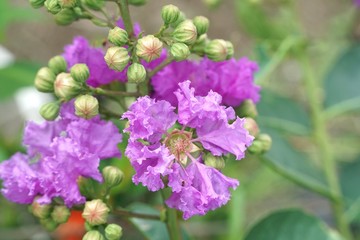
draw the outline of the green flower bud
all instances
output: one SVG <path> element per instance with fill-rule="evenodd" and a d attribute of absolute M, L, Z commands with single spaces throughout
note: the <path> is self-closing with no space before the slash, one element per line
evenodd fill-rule
<path fill-rule="evenodd" d="M 227 56 L 226 58 L 227 60 L 233 57 L 234 53 L 234 48 L 233 44 L 229 41 L 226 41 L 227 52 Z"/>
<path fill-rule="evenodd" d="M 40 219 L 40 222 L 43 227 L 48 231 L 53 232 L 51 231 L 57 230 L 55 229 L 59 226 L 58 225 L 56 222 L 49 218 L 45 218 L 47 219 Z"/>
<path fill-rule="evenodd" d="M 85 207 L 83 211 L 82 216 L 89 224 L 93 226 L 98 225 L 104 224 L 107 222 L 108 214 L 110 210 L 107 206 L 103 201 L 99 199 L 94 199 L 96 200 L 88 201 L 85 203 Z"/>
<path fill-rule="evenodd" d="M 92 226 L 87 222 L 85 222 L 84 227 L 85 225 L 85 230 L 88 231 L 94 230 L 94 226 Z"/>
<path fill-rule="evenodd" d="M 263 144 L 259 141 L 256 139 L 255 139 L 250 147 L 248 147 L 248 151 L 253 154 L 259 154 L 263 153 Z"/>
<path fill-rule="evenodd" d="M 134 63 L 128 68 L 127 73 L 128 82 L 130 83 L 134 83 L 138 84 L 142 82 L 146 79 L 146 72 L 145 68 L 142 64 L 136 63 Z"/>
<path fill-rule="evenodd" d="M 253 118 L 247 117 L 246 116 L 246 121 L 244 125 L 245 129 L 247 129 L 249 131 L 250 135 L 255 136 L 257 136 L 259 133 L 259 128 L 256 122 Z"/>
<path fill-rule="evenodd" d="M 142 58 L 148 62 L 150 62 L 156 59 L 160 56 L 162 50 L 163 44 L 160 40 L 152 35 L 148 35 L 138 40 L 138 42 L 136 46 L 136 53 L 138 57 Z"/>
<path fill-rule="evenodd" d="M 74 103 L 75 109 L 75 114 L 80 117 L 86 119 L 90 119 L 99 114 L 99 105 L 98 100 L 94 97 L 90 95 L 83 95 L 78 97 L 77 97 Z"/>
<path fill-rule="evenodd" d="M 108 40 L 113 44 L 120 47 L 126 44 L 129 40 L 128 34 L 124 29 L 117 27 L 114 28 L 109 31 L 108 38 Z"/>
<path fill-rule="evenodd" d="M 147 0 L 128 0 L 128 3 L 131 5 L 137 6 L 141 6 L 147 3 Z"/>
<path fill-rule="evenodd" d="M 171 55 L 173 56 L 176 61 L 181 61 L 186 59 L 190 56 L 190 52 L 189 48 L 186 44 L 182 43 L 175 43 L 171 46 L 170 51 Z"/>
<path fill-rule="evenodd" d="M 123 172 L 119 169 L 117 167 L 111 166 L 107 166 L 102 170 L 102 174 L 104 179 L 105 184 L 109 187 L 114 187 L 120 184 L 123 178 Z"/>
<path fill-rule="evenodd" d="M 208 31 L 209 27 L 209 22 L 208 18 L 207 18 L 203 16 L 198 16 L 193 19 L 194 26 L 195 24 L 197 31 L 197 33 L 199 36 L 206 33 Z"/>
<path fill-rule="evenodd" d="M 63 57 L 59 55 L 50 59 L 48 63 L 49 68 L 56 74 L 56 75 L 60 73 L 68 71 L 67 70 L 67 63 Z"/>
<path fill-rule="evenodd" d="M 121 238 L 122 234 L 122 227 L 116 224 L 109 224 L 105 229 L 105 235 L 106 239 L 111 240 L 119 240 Z"/>
<path fill-rule="evenodd" d="M 211 41 L 206 45 L 205 50 L 205 52 L 208 58 L 214 61 L 222 61 L 226 60 L 227 56 L 228 56 L 227 47 L 226 41 L 225 41 L 221 39 L 216 39 Z"/>
<path fill-rule="evenodd" d="M 83 4 L 84 4 L 88 7 L 93 10 L 98 10 L 102 9 L 102 6 L 103 8 L 105 4 L 105 0 L 82 0 Z"/>
<path fill-rule="evenodd" d="M 58 13 L 55 15 L 55 21 L 58 25 L 62 25 L 63 26 L 68 25 L 72 23 L 78 19 L 78 17 L 74 10 L 69 8 L 64 8 L 66 9 L 63 9 Z"/>
<path fill-rule="evenodd" d="M 260 134 L 257 138 L 257 140 L 261 142 L 262 143 L 263 151 L 265 152 L 270 150 L 272 144 L 272 140 L 270 136 L 267 134 Z"/>
<path fill-rule="evenodd" d="M 243 101 L 240 106 L 236 109 L 237 114 L 241 117 L 245 117 L 256 118 L 258 114 L 256 107 L 256 106 L 252 100 L 250 99 Z"/>
<path fill-rule="evenodd" d="M 101 233 L 99 231 L 95 230 L 90 230 L 92 231 L 88 231 L 83 237 L 82 240 L 105 240 L 105 239 Z"/>
<path fill-rule="evenodd" d="M 126 67 L 130 59 L 129 54 L 128 56 L 128 51 L 126 48 L 120 47 L 109 47 L 104 58 L 106 62 L 109 67 L 110 68 L 114 70 L 121 71 Z"/>
<path fill-rule="evenodd" d="M 61 224 L 67 222 L 71 214 L 70 210 L 65 206 L 55 206 L 51 214 L 52 219 L 58 224 Z"/>
<path fill-rule="evenodd" d="M 196 43 L 195 42 L 197 38 L 197 32 L 196 27 L 191 20 L 186 20 L 182 22 L 175 28 L 175 29 L 173 33 L 173 37 L 175 41 L 183 43 L 190 45 L 194 43 Z"/>
<path fill-rule="evenodd" d="M 60 104 L 56 102 L 52 102 L 44 105 L 40 108 L 40 115 L 45 119 L 49 121 L 55 120 L 58 117 L 60 108 Z"/>
<path fill-rule="evenodd" d="M 213 167 L 219 170 L 223 169 L 225 166 L 225 160 L 221 157 L 217 156 L 213 156 L 211 153 L 207 153 L 206 155 L 205 153 L 204 161 L 205 165 Z"/>
<path fill-rule="evenodd" d="M 72 8 L 76 6 L 78 2 L 78 0 L 58 0 L 59 4 L 62 8 Z"/>
<path fill-rule="evenodd" d="M 186 15 L 182 12 L 180 10 L 180 13 L 177 20 L 169 25 L 173 28 L 176 28 L 180 23 L 186 20 Z"/>
<path fill-rule="evenodd" d="M 71 67 L 70 72 L 72 78 L 76 81 L 80 83 L 84 83 L 89 77 L 90 74 L 89 69 L 86 64 L 75 64 L 75 65 Z"/>
<path fill-rule="evenodd" d="M 54 83 L 54 89 L 56 96 L 67 101 L 73 98 L 78 95 L 81 89 L 79 83 L 74 80 L 69 73 L 60 73 L 56 78 L 55 82 Z"/>
<path fill-rule="evenodd" d="M 41 7 L 45 5 L 44 4 L 45 0 L 29 0 L 30 3 L 32 7 L 36 9 Z"/>
<path fill-rule="evenodd" d="M 37 90 L 41 92 L 53 92 L 54 90 L 54 82 L 56 77 L 54 73 L 51 69 L 47 67 L 42 67 L 38 72 L 35 78 L 34 84 Z"/>
<path fill-rule="evenodd" d="M 214 9 L 218 7 L 220 5 L 221 1 L 222 0 L 203 0 L 204 4 L 208 5 L 206 6 L 212 9 Z"/>
<path fill-rule="evenodd" d="M 58 0 L 46 0 L 44 3 L 44 5 L 50 13 L 55 14 L 56 14 L 61 11 L 61 7 L 58 2 Z"/>
<path fill-rule="evenodd" d="M 192 47 L 191 50 L 191 52 L 195 53 L 200 56 L 204 56 L 205 54 L 205 48 L 208 42 L 207 34 L 202 34 L 196 41 Z"/>
<path fill-rule="evenodd" d="M 180 11 L 178 7 L 174 5 L 170 4 L 169 5 L 165 5 L 162 9 L 161 14 L 161 16 L 165 24 L 168 25 L 177 21 L 180 15 Z"/>
<path fill-rule="evenodd" d="M 41 219 L 45 219 L 46 218 L 50 215 L 51 209 L 51 205 L 45 204 L 39 204 L 35 199 L 31 206 L 31 211 L 33 215 Z"/>

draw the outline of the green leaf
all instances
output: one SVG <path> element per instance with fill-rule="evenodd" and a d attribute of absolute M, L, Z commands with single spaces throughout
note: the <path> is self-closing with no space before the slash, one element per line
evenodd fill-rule
<path fill-rule="evenodd" d="M 341 239 L 336 233 L 331 231 L 323 222 L 313 216 L 309 215 L 305 213 L 300 210 L 294 209 L 290 209 L 286 210 L 282 210 L 271 214 L 263 219 L 254 226 L 250 231 L 244 240 L 305 240 L 337 240 Z"/>

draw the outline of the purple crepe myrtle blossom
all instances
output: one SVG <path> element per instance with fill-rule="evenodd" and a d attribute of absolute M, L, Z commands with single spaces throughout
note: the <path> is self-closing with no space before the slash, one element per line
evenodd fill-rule
<path fill-rule="evenodd" d="M 204 164 L 203 153 L 207 151 L 214 155 L 219 156 L 230 153 L 235 155 L 238 161 L 245 156 L 245 151 L 254 139 L 243 126 L 245 120 L 236 117 L 233 108 L 220 105 L 222 100 L 220 95 L 212 91 L 205 96 L 194 96 L 195 89 L 190 87 L 190 80 L 179 84 L 179 88 L 175 93 L 178 103 L 178 114 L 174 112 L 175 108 L 168 102 L 164 100 L 154 100 L 147 96 L 140 98 L 130 106 L 129 110 L 123 114 L 123 119 L 129 119 L 129 127 L 124 130 L 130 134 L 129 143 L 125 152 L 136 172 L 133 178 L 135 184 L 141 183 L 151 191 L 157 191 L 165 187 L 164 179 L 167 179 L 167 186 L 171 188 L 173 193 L 165 202 L 168 206 L 184 212 L 183 218 L 187 219 L 194 215 L 205 215 L 209 210 L 213 210 L 227 203 L 230 198 L 230 188 L 236 188 L 239 184 L 237 180 L 224 176 L 219 170 Z"/>
<path fill-rule="evenodd" d="M 360 7 L 360 0 L 353 0 L 353 3 L 358 7 Z"/>
<path fill-rule="evenodd" d="M 3 189 L 1 190 L 4 196 L 11 201 L 23 204 L 29 204 L 33 202 L 35 197 L 40 196 L 37 200 L 40 203 L 51 203 L 51 200 L 56 197 L 61 197 L 68 207 L 85 202 L 85 198 L 80 193 L 77 182 L 80 176 L 85 177 L 92 178 L 98 181 L 102 181 L 102 177 L 98 169 L 99 164 L 101 159 L 121 156 L 117 146 L 123 139 L 116 126 L 109 122 L 102 121 L 98 116 L 90 120 L 81 119 L 74 115 L 73 103 L 70 102 L 64 105 L 61 112 L 61 118 L 57 121 L 40 124 L 28 122 L 24 133 L 24 144 L 27 148 L 27 154 L 18 153 L 12 156 L 9 160 L 5 161 L 0 164 L 0 177 L 3 181 Z"/>

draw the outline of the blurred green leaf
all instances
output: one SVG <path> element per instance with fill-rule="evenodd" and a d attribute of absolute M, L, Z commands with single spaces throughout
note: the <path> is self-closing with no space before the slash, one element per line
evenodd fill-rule
<path fill-rule="evenodd" d="M 254 226 L 250 231 L 244 240 L 305 240 L 340 240 L 341 238 L 335 232 L 331 232 L 322 221 L 297 209 L 290 209 L 288 210 L 282 210 L 271 214 L 263 219 Z"/>

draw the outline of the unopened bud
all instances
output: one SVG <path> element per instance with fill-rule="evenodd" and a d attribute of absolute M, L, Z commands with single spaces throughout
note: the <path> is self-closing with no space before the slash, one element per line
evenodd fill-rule
<path fill-rule="evenodd" d="M 156 59 L 160 56 L 162 50 L 163 44 L 160 40 L 152 35 L 148 35 L 138 40 L 138 42 L 136 46 L 136 53 L 138 57 L 142 58 L 148 62 L 150 62 Z"/>
<path fill-rule="evenodd" d="M 206 33 L 208 31 L 209 27 L 209 22 L 208 18 L 207 18 L 203 16 L 198 16 L 193 19 L 194 26 L 195 24 L 197 31 L 197 33 L 199 36 Z"/>
<path fill-rule="evenodd" d="M 128 34 L 124 29 L 117 27 L 114 28 L 109 31 L 108 38 L 108 40 L 113 44 L 120 47 L 124 45 L 129 41 Z"/>
<path fill-rule="evenodd" d="M 168 25 L 177 21 L 180 15 L 180 11 L 178 7 L 174 5 L 170 4 L 169 5 L 165 5 L 162 9 L 161 14 L 161 16 L 165 24 Z"/>
<path fill-rule="evenodd" d="M 83 237 L 82 240 L 105 240 L 104 236 L 98 231 L 96 230 L 90 230 L 92 231 L 88 231 Z"/>
<path fill-rule="evenodd" d="M 58 227 L 58 224 L 50 218 L 45 218 L 47 219 L 40 219 L 40 222 L 43 227 L 48 231 L 52 232 L 53 231 Z"/>
<path fill-rule="evenodd" d="M 77 5 L 77 1 L 79 0 L 58 0 L 59 4 L 62 8 L 72 8 L 76 6 Z"/>
<path fill-rule="evenodd" d="M 88 7 L 93 10 L 101 10 L 102 8 L 105 4 L 105 0 L 82 0 L 83 3 Z"/>
<path fill-rule="evenodd" d="M 256 118 L 258 114 L 255 103 L 250 99 L 243 101 L 239 107 L 238 107 L 236 111 L 239 116 L 242 117 L 247 117 Z"/>
<path fill-rule="evenodd" d="M 75 114 L 80 117 L 86 119 L 90 119 L 99 114 L 99 105 L 98 100 L 94 97 L 90 95 L 83 95 L 78 97 L 77 97 L 74 103 L 75 109 Z"/>
<path fill-rule="evenodd" d="M 173 28 L 176 28 L 180 23 L 186 20 L 186 15 L 182 12 L 180 10 L 180 13 L 177 20 L 169 25 Z"/>
<path fill-rule="evenodd" d="M 226 58 L 227 60 L 233 57 L 234 53 L 234 48 L 233 44 L 229 41 L 226 41 L 227 52 L 227 56 Z"/>
<path fill-rule="evenodd" d="M 204 56 L 205 54 L 205 48 L 208 42 L 207 34 L 202 34 L 202 35 L 198 37 L 198 38 L 194 44 L 191 49 L 191 52 L 195 53 L 200 56 Z"/>
<path fill-rule="evenodd" d="M 260 134 L 257 138 L 257 140 L 261 142 L 262 143 L 263 151 L 265 152 L 270 150 L 272 144 L 272 140 L 270 136 L 267 134 Z"/>
<path fill-rule="evenodd" d="M 197 32 L 196 27 L 192 21 L 190 20 L 186 20 L 182 22 L 175 28 L 175 29 L 173 33 L 173 37 L 175 41 L 183 43 L 190 45 L 194 43 L 196 43 L 195 42 L 197 38 Z"/>
<path fill-rule="evenodd" d="M 69 209 L 65 206 L 55 206 L 51 214 L 52 219 L 58 224 L 61 224 L 67 222 L 71 214 Z"/>
<path fill-rule="evenodd" d="M 106 223 L 107 221 L 109 211 L 110 211 L 106 204 L 101 200 L 99 199 L 94 199 L 96 200 L 89 201 L 85 203 L 85 207 L 82 216 L 90 225 L 100 225 Z"/>
<path fill-rule="evenodd" d="M 248 151 L 253 154 L 259 154 L 263 153 L 263 146 L 261 142 L 256 139 L 252 142 L 252 144 L 249 148 L 248 146 Z"/>
<path fill-rule="evenodd" d="M 244 125 L 245 129 L 247 129 L 249 131 L 250 135 L 255 136 L 257 136 L 259 133 L 259 128 L 256 122 L 253 118 L 247 117 L 246 116 L 246 121 Z"/>
<path fill-rule="evenodd" d="M 74 10 L 69 8 L 64 8 L 66 9 L 62 9 L 60 12 L 55 15 L 55 22 L 59 25 L 65 26 L 70 24 L 77 20 L 78 18 L 78 17 Z"/>
<path fill-rule="evenodd" d="M 122 234 L 122 227 L 116 224 L 109 224 L 105 229 L 105 235 L 106 239 L 111 240 L 119 240 L 121 238 Z"/>
<path fill-rule="evenodd" d="M 53 73 L 57 75 L 58 74 L 64 72 L 66 72 L 67 68 L 67 63 L 63 57 L 59 55 L 51 58 L 48 63 L 49 68 L 53 71 Z"/>
<path fill-rule="evenodd" d="M 147 0 L 128 0 L 128 3 L 131 5 L 137 6 L 141 6 L 147 3 Z"/>
<path fill-rule="evenodd" d="M 34 200 L 34 202 L 32 204 L 30 209 L 34 216 L 39 217 L 37 218 L 43 219 L 47 218 L 50 214 L 51 209 L 51 205 L 45 204 L 41 204 Z"/>
<path fill-rule="evenodd" d="M 58 2 L 58 0 L 46 0 L 44 3 L 44 5 L 50 13 L 55 14 L 56 14 L 61 11 L 61 7 Z"/>
<path fill-rule="evenodd" d="M 134 83 L 138 84 L 142 82 L 146 79 L 146 71 L 145 67 L 141 64 L 137 63 L 134 63 L 128 68 L 127 73 L 128 82 L 130 83 Z"/>
<path fill-rule="evenodd" d="M 105 184 L 109 187 L 114 187 L 120 184 L 123 178 L 123 173 L 119 168 L 112 166 L 107 166 L 102 170 L 102 174 L 104 179 Z"/>
<path fill-rule="evenodd" d="M 67 101 L 78 95 L 80 91 L 80 87 L 79 83 L 74 80 L 69 73 L 60 73 L 56 78 L 55 82 L 54 83 L 54 89 L 56 96 Z"/>
<path fill-rule="evenodd" d="M 223 169 L 225 166 L 225 160 L 221 157 L 217 156 L 213 156 L 211 153 L 207 153 L 204 158 L 204 161 L 205 165 L 213 167 L 219 170 Z"/>
<path fill-rule="evenodd" d="M 109 67 L 110 68 L 114 70 L 121 71 L 126 67 L 130 59 L 129 54 L 128 56 L 128 51 L 126 48 L 120 47 L 109 47 L 104 58 L 106 62 Z"/>
<path fill-rule="evenodd" d="M 203 0 L 204 4 L 208 5 L 206 6 L 212 9 L 214 9 L 218 7 L 220 5 L 221 1 L 222 0 Z"/>
<path fill-rule="evenodd" d="M 40 108 L 40 115 L 45 119 L 49 121 L 55 120 L 58 117 L 60 108 L 60 104 L 56 102 L 52 102 L 44 105 Z"/>
<path fill-rule="evenodd" d="M 76 81 L 80 83 L 84 83 L 89 77 L 90 74 L 89 69 L 86 64 L 75 64 L 75 65 L 71 67 L 70 72 L 72 78 Z"/>
<path fill-rule="evenodd" d="M 182 43 L 175 43 L 171 46 L 170 51 L 171 55 L 173 56 L 176 61 L 181 61 L 186 59 L 190 56 L 190 52 L 189 48 L 186 44 Z"/>
<path fill-rule="evenodd" d="M 30 3 L 32 7 L 36 9 L 41 7 L 45 5 L 44 4 L 45 0 L 29 0 Z"/>
<path fill-rule="evenodd" d="M 221 39 L 216 39 L 211 41 L 206 45 L 205 50 L 205 52 L 208 58 L 214 61 L 222 61 L 226 60 L 227 56 L 228 56 L 227 47 L 226 41 L 225 41 Z"/>
<path fill-rule="evenodd" d="M 54 73 L 51 69 L 47 67 L 42 67 L 38 72 L 35 78 L 35 80 L 34 84 L 37 90 L 41 92 L 53 92 L 54 90 L 54 82 L 56 77 Z"/>

